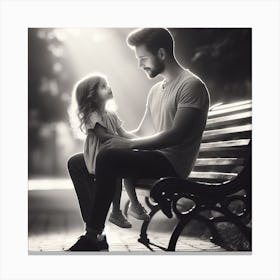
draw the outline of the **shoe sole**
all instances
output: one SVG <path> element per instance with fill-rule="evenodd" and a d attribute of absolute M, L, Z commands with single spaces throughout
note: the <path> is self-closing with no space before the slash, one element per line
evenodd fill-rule
<path fill-rule="evenodd" d="M 143 218 L 140 216 L 139 216 L 133 212 L 128 211 L 128 215 L 129 215 L 139 220 L 147 221 L 151 220 L 150 219 L 149 215 L 148 217 L 143 217 Z"/>
<path fill-rule="evenodd" d="M 113 220 L 109 219 L 109 221 L 115 225 L 119 226 L 117 227 L 126 228 L 131 228 L 132 226 L 133 225 L 126 226 L 121 224 L 117 224 L 119 223 Z"/>
<path fill-rule="evenodd" d="M 109 245 L 107 248 L 103 248 L 99 250 L 70 250 L 70 248 L 62 251 L 67 252 L 98 252 L 109 251 Z"/>
<path fill-rule="evenodd" d="M 64 252 L 109 252 L 109 249 L 103 249 L 101 250 L 82 250 L 78 251 L 64 250 Z"/>

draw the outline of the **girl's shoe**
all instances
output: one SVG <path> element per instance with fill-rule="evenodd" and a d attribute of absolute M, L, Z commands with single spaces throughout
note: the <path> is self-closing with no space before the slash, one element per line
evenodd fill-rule
<path fill-rule="evenodd" d="M 109 221 L 118 226 L 124 228 L 131 228 L 132 226 L 130 222 L 129 224 L 129 221 L 123 216 L 122 211 L 114 211 L 110 214 Z"/>
<path fill-rule="evenodd" d="M 137 219 L 142 220 L 148 221 L 150 218 L 150 217 L 147 213 L 146 209 L 139 203 L 140 204 L 132 205 L 130 206 L 128 210 L 128 214 L 132 216 Z"/>

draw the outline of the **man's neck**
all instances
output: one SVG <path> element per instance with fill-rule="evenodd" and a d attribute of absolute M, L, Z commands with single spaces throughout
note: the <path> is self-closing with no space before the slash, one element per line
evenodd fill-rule
<path fill-rule="evenodd" d="M 164 79 L 167 83 L 177 78 L 184 70 L 177 62 L 176 60 L 172 60 L 171 62 L 167 63 L 167 64 L 164 71 L 160 74 Z"/>

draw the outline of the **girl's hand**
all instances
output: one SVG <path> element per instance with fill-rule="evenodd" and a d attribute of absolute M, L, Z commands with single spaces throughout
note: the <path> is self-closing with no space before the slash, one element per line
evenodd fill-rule
<path fill-rule="evenodd" d="M 132 149 L 132 141 L 131 141 L 128 139 L 123 138 L 119 137 L 115 137 L 113 138 L 112 138 L 103 143 L 102 149 L 111 149 L 113 148 L 118 149 Z"/>

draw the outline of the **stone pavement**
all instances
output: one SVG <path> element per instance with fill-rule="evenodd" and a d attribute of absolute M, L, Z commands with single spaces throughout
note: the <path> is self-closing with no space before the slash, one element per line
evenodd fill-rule
<path fill-rule="evenodd" d="M 29 230 L 28 243 L 29 254 L 30 253 L 61 252 L 71 246 L 84 231 L 84 226 L 80 216 L 78 203 L 73 189 L 62 189 L 56 190 L 52 189 L 44 190 L 37 190 L 34 188 L 30 188 L 29 193 L 29 211 L 28 226 Z M 110 248 L 110 252 L 121 253 L 133 252 L 146 253 L 151 251 L 138 241 L 140 229 L 142 222 L 133 218 L 129 218 L 132 225 L 132 229 L 123 229 L 109 222 L 106 225 L 105 231 Z M 162 246 L 167 247 L 171 231 L 176 223 L 176 219 L 168 219 L 162 214 L 157 214 L 154 221 L 151 224 L 148 232 L 150 240 L 155 243 Z M 224 250 L 205 239 L 200 239 L 191 235 L 191 230 L 187 230 L 179 239 L 177 244 L 176 251 L 183 252 L 220 252 Z M 123 191 L 122 204 L 126 199 L 126 193 Z M 159 251 L 157 247 L 153 247 L 154 251 Z"/>

